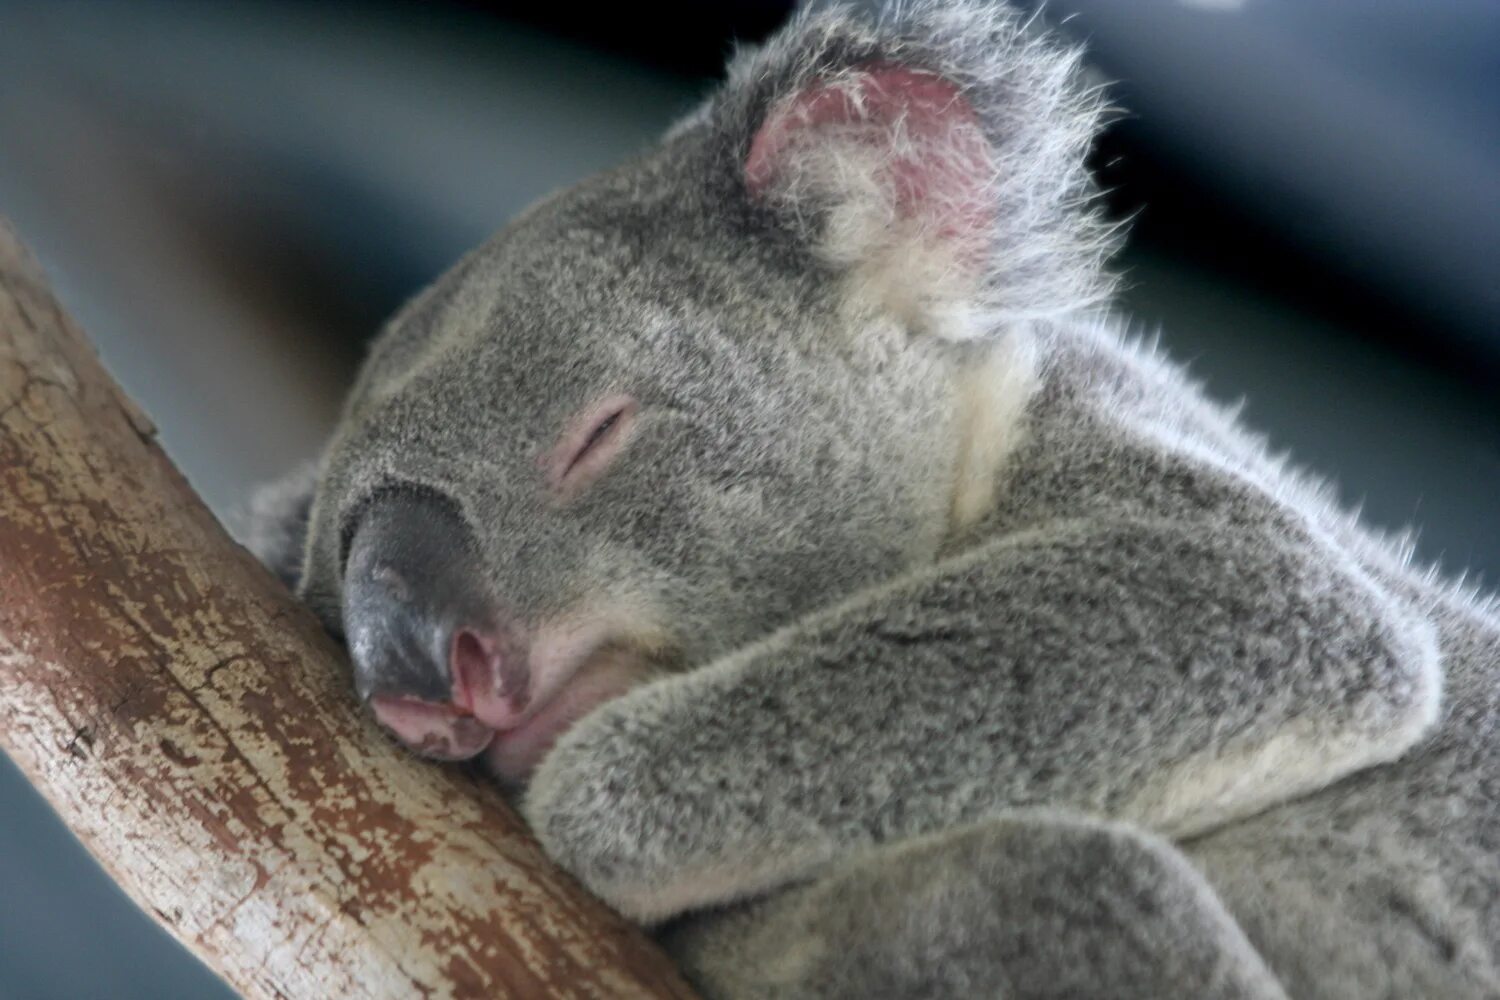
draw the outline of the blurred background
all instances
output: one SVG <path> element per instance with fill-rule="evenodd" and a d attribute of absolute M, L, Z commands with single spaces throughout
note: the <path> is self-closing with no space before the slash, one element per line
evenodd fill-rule
<path fill-rule="evenodd" d="M 792 5 L 771 0 L 590 6 L 479 3 L 89 2 L 0 0 L 0 213 L 14 222 L 117 377 L 156 419 L 166 448 L 217 512 L 230 513 L 253 485 L 316 453 L 366 341 L 395 307 L 533 199 L 640 150 L 707 91 L 732 46 L 764 37 Z M 1087 43 L 1127 112 L 1101 141 L 1095 159 L 1115 214 L 1135 220 L 1122 260 L 1128 310 L 1225 400 L 1248 399 L 1247 417 L 1302 462 L 1329 473 L 1378 526 L 1418 525 L 1423 557 L 1494 580 L 1500 556 L 1500 4 L 1485 0 L 1051 0 L 1044 15 Z M 222 998 L 228 991 L 119 895 L 8 763 L 0 758 L 0 998 Z"/>

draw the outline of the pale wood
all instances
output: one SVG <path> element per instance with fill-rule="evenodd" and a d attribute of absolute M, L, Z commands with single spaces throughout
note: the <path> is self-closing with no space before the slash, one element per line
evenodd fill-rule
<path fill-rule="evenodd" d="M 374 729 L 354 702 L 344 657 L 309 615 L 225 533 L 155 444 L 152 426 L 106 374 L 9 229 L 0 222 L 0 749 L 10 755 L 116 881 L 237 990 L 249 997 L 688 997 L 690 993 L 664 956 L 633 928 L 548 863 L 522 824 L 481 777 L 413 759 Z"/>

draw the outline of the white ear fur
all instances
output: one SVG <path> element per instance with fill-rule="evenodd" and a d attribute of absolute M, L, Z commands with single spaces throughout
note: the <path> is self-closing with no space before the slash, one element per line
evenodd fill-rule
<path fill-rule="evenodd" d="M 1012 331 L 992 347 L 975 363 L 963 369 L 956 383 L 959 449 L 950 517 L 951 531 L 961 532 L 973 527 L 992 509 L 1003 466 L 1025 438 L 1024 413 L 1038 385 L 1036 346 L 1027 331 Z"/>
<path fill-rule="evenodd" d="M 988 180 L 995 173 L 994 153 L 971 107 L 955 86 L 935 74 L 888 65 L 861 67 L 815 83 L 779 102 L 756 133 L 744 166 L 750 192 L 794 214 L 820 216 L 815 253 L 849 275 L 851 294 L 881 305 L 911 327 L 951 339 L 970 339 L 970 311 L 963 305 L 981 283 L 987 238 L 995 222 Z"/>
<path fill-rule="evenodd" d="M 847 5 L 805 10 L 763 46 L 742 52 L 730 65 L 729 80 L 697 122 L 739 170 L 746 194 L 772 211 L 788 234 L 847 276 L 856 311 L 875 309 L 948 340 L 978 339 L 1040 320 L 1077 318 L 1106 307 L 1115 283 L 1103 266 L 1118 234 L 1101 216 L 1085 157 L 1106 109 L 1103 92 L 1087 81 L 1079 51 L 1046 32 L 1033 16 L 999 0 L 899 0 L 874 12 Z"/>

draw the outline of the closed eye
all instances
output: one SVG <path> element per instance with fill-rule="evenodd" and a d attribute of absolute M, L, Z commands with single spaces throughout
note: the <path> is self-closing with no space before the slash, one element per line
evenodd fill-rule
<path fill-rule="evenodd" d="M 581 454 L 586 454 L 588 450 L 604 439 L 611 429 L 619 423 L 623 411 L 617 411 L 607 416 L 593 429 L 584 445 Z"/>
<path fill-rule="evenodd" d="M 622 449 L 633 428 L 639 404 L 633 397 L 622 395 L 607 398 L 585 411 L 572 421 L 558 442 L 545 458 L 549 483 L 554 490 L 566 496 L 575 495 L 598 477 Z"/>

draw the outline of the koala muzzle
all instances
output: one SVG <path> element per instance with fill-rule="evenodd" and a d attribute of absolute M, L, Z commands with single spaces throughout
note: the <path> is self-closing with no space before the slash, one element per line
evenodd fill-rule
<path fill-rule="evenodd" d="M 518 629 L 508 626 L 485 588 L 474 539 L 454 506 L 436 493 L 400 492 L 378 497 L 364 513 L 352 538 L 343 587 L 343 620 L 359 696 L 370 703 L 377 719 L 407 745 L 426 755 L 443 759 L 467 759 L 487 749 L 497 731 L 515 724 L 525 710 L 529 689 L 526 648 Z"/>

